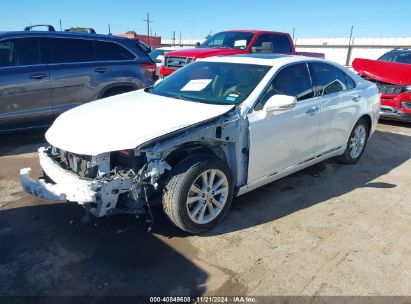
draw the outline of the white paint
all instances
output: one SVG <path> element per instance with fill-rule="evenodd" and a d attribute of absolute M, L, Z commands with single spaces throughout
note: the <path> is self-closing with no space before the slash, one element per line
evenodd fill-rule
<path fill-rule="evenodd" d="M 46 138 L 49 143 L 61 149 L 78 154 L 97 155 L 106 152 L 128 149 L 133 149 L 148 141 L 196 123 L 216 117 L 223 114 L 232 109 L 233 105 L 214 105 L 187 101 L 164 97 L 147 93 L 143 90 L 139 90 L 88 103 L 68 111 L 59 116 L 46 133 Z"/>
<path fill-rule="evenodd" d="M 83 203 L 91 202 L 95 201 L 94 182 L 82 179 L 77 175 L 62 168 L 50 159 L 45 152 L 45 148 L 39 148 L 38 153 L 41 167 L 46 173 L 56 184 L 51 184 L 47 183 L 43 180 L 35 180 L 30 177 L 31 168 L 25 168 L 20 170 L 20 178 L 23 189 L 27 192 L 38 197 L 49 200 L 58 201 L 64 201 L 66 200 L 74 202 Z"/>

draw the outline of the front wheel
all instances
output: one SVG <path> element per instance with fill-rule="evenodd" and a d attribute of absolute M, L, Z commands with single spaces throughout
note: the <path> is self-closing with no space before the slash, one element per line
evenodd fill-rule
<path fill-rule="evenodd" d="M 364 152 L 367 143 L 369 131 L 368 126 L 365 120 L 361 118 L 356 124 L 353 129 L 350 135 L 344 154 L 338 157 L 338 160 L 343 163 L 349 164 L 353 164 L 357 162 L 361 157 Z"/>
<path fill-rule="evenodd" d="M 178 164 L 172 171 L 164 189 L 163 196 L 163 207 L 166 214 L 171 221 L 177 226 L 183 230 L 190 233 L 200 233 L 211 229 L 222 219 L 227 212 L 231 203 L 233 196 L 233 184 L 231 172 L 227 165 L 218 158 L 206 155 L 199 155 L 189 157 Z"/>

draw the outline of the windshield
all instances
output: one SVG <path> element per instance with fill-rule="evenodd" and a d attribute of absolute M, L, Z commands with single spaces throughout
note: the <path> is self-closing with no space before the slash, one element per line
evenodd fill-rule
<path fill-rule="evenodd" d="M 242 50 L 246 49 L 249 44 L 254 36 L 254 33 L 248 32 L 222 32 L 214 35 L 210 38 L 201 44 L 200 47 L 211 48 L 225 48 L 238 49 Z"/>
<path fill-rule="evenodd" d="M 395 62 L 400 63 L 411 64 L 411 52 L 391 52 L 384 55 L 378 60 L 382 61 Z"/>
<path fill-rule="evenodd" d="M 215 62 L 204 62 L 200 61 L 192 63 L 172 74 L 156 85 L 151 90 L 152 94 L 197 102 L 226 105 L 230 105 L 239 104 L 248 97 L 271 67 L 269 66 L 246 64 Z"/>

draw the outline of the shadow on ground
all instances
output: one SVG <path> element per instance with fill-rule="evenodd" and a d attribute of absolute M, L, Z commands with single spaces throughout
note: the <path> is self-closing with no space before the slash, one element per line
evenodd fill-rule
<path fill-rule="evenodd" d="M 0 212 L 0 295 L 120 295 L 124 296 L 143 295 L 149 296 L 158 295 L 201 295 L 204 291 L 204 284 L 207 279 L 207 274 L 174 249 L 154 235 L 147 232 L 147 223 L 129 216 L 117 216 L 101 220 L 95 220 L 83 225 L 79 220 L 83 213 L 82 208 L 74 204 L 66 203 L 17 208 Z M 191 258 L 196 255 L 196 250 L 188 245 L 182 244 L 184 252 L 189 253 Z"/>
<path fill-rule="evenodd" d="M 37 130 L 23 131 L 13 133 L 5 134 L 0 134 L 0 157 L 10 155 L 17 155 L 34 152 L 40 147 L 46 145 L 46 141 L 44 136 L 46 129 L 41 129 Z"/>

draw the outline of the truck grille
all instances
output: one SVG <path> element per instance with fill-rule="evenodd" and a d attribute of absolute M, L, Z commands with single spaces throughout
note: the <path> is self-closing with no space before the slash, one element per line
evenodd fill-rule
<path fill-rule="evenodd" d="M 192 61 L 192 58 L 186 57 L 179 57 L 174 56 L 170 57 L 166 57 L 165 62 L 166 69 L 167 68 L 174 69 L 178 69 L 183 67 Z"/>
<path fill-rule="evenodd" d="M 384 84 L 380 83 L 379 85 L 377 82 L 377 85 L 379 89 L 382 94 L 395 95 L 399 94 L 404 92 L 404 87 L 395 85 Z"/>
<path fill-rule="evenodd" d="M 89 178 L 95 178 L 97 175 L 98 167 L 96 166 L 90 167 L 92 157 L 87 155 L 80 155 L 65 151 L 60 149 L 56 149 L 56 153 L 55 158 L 64 169 L 71 171 L 77 174 L 82 177 Z"/>
<path fill-rule="evenodd" d="M 366 80 L 372 82 L 376 84 L 381 94 L 394 95 L 396 95 L 405 92 L 405 88 L 403 86 L 395 85 L 379 82 L 373 79 L 366 77 L 362 77 Z"/>

